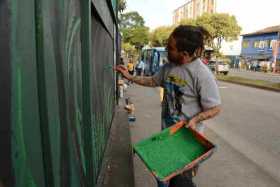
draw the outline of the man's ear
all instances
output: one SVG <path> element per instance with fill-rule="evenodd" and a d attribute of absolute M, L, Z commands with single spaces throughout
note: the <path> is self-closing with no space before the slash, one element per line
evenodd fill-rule
<path fill-rule="evenodd" d="M 185 51 L 183 51 L 183 55 L 185 56 L 189 56 L 189 53 Z"/>
<path fill-rule="evenodd" d="M 197 50 L 196 48 L 195 55 L 195 56 L 200 57 L 202 56 L 203 50 L 202 48 L 198 48 Z"/>

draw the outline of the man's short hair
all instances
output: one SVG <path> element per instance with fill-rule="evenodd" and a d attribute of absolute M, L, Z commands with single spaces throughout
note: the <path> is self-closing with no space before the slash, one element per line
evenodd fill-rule
<path fill-rule="evenodd" d="M 193 55 L 196 50 L 200 48 L 203 49 L 204 49 L 205 42 L 210 39 L 210 35 L 208 31 L 202 27 L 200 26 L 182 25 L 177 26 L 171 35 L 175 39 L 176 43 L 177 50 L 181 52 L 181 51 L 185 51 L 188 52 L 189 55 Z"/>

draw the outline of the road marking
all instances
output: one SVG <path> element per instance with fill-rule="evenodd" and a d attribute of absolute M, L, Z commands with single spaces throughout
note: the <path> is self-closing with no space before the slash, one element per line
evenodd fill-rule
<path fill-rule="evenodd" d="M 220 89 L 225 89 L 229 87 L 223 86 L 219 86 Z"/>

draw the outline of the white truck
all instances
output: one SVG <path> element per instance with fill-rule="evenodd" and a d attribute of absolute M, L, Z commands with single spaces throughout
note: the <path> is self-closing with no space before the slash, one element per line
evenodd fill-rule
<path fill-rule="evenodd" d="M 222 74 L 227 75 L 229 71 L 229 65 L 226 63 L 222 61 L 215 61 L 211 60 L 208 65 L 211 70 L 215 73 L 217 74 L 221 74 L 222 72 Z"/>

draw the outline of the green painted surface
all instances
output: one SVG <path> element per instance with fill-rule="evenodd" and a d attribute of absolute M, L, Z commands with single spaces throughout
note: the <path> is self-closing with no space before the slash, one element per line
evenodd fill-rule
<path fill-rule="evenodd" d="M 114 40 L 101 23 L 93 21 L 91 6 L 91 1 L 67 0 L 29 0 L 25 1 L 15 0 L 9 0 L 11 7 L 11 58 L 12 80 L 12 140 L 13 170 L 15 177 L 15 187 L 42 187 L 49 186 L 58 187 L 66 186 L 72 187 L 87 186 L 94 187 L 99 174 L 114 112 L 115 98 L 115 84 L 113 67 L 115 62 L 113 57 L 114 51 Z"/>
<path fill-rule="evenodd" d="M 147 166 L 151 172 L 155 172 L 158 177 L 162 180 L 166 177 L 178 170 L 183 169 L 187 165 L 193 161 L 207 151 L 205 147 L 198 141 L 195 138 L 191 131 L 185 128 L 183 128 L 174 134 L 170 136 L 169 129 L 166 129 L 160 133 L 153 136 L 134 145 L 134 148 L 139 155 L 144 161 Z"/>

